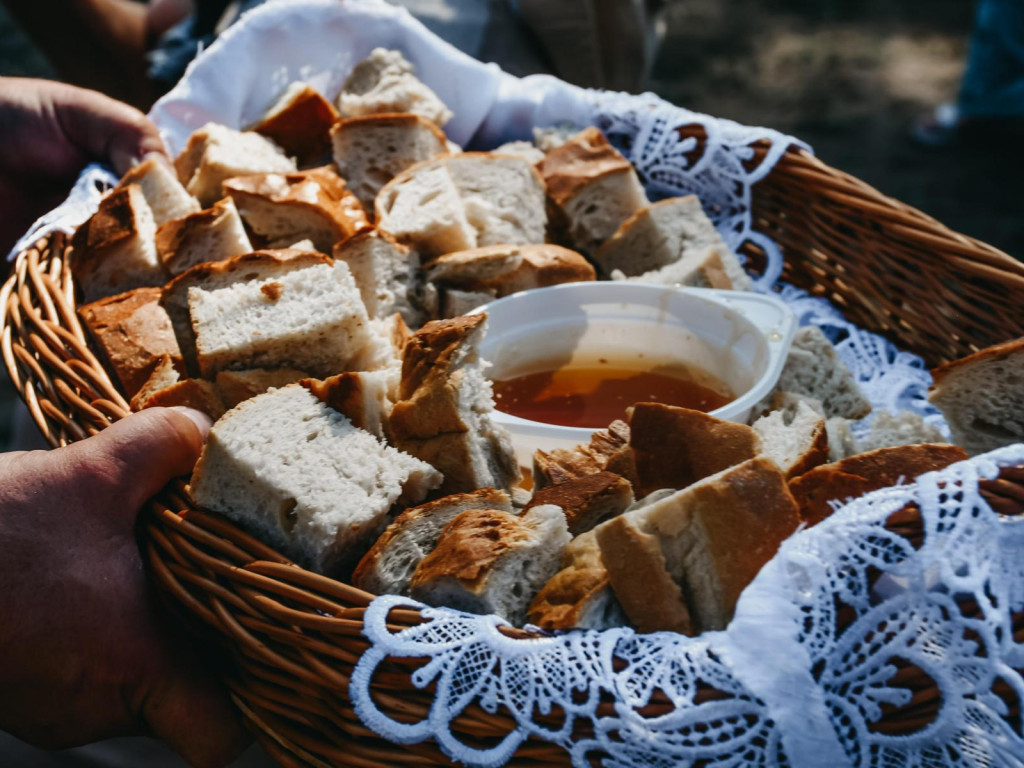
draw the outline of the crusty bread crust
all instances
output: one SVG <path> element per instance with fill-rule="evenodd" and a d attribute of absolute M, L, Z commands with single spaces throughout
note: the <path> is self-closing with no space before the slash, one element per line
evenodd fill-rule
<path fill-rule="evenodd" d="M 227 180 L 223 184 L 224 191 L 230 195 L 250 225 L 256 228 L 252 214 L 246 214 L 247 207 L 259 203 L 268 203 L 284 210 L 290 208 L 315 214 L 320 222 L 332 232 L 331 243 L 317 242 L 315 246 L 324 251 L 330 251 L 334 244 L 370 226 L 366 213 L 358 199 L 347 187 L 343 179 L 327 165 L 317 168 L 288 174 L 272 173 L 248 175 Z"/>
<path fill-rule="evenodd" d="M 159 390 L 144 398 L 133 399 L 132 404 L 133 411 L 153 407 L 168 407 L 185 406 L 201 411 L 215 421 L 225 413 L 226 408 L 215 387 L 211 382 L 200 379 L 185 379 Z"/>
<path fill-rule="evenodd" d="M 352 583 L 361 588 L 374 592 L 370 585 L 375 582 L 375 576 L 378 564 L 392 545 L 410 526 L 424 518 L 428 518 L 457 506 L 465 507 L 471 505 L 477 509 L 496 509 L 511 513 L 511 503 L 507 493 L 490 487 L 469 492 L 449 495 L 421 505 L 404 510 L 377 539 L 353 572 Z"/>
<path fill-rule="evenodd" d="M 920 474 L 941 469 L 968 457 L 961 447 L 945 444 L 920 444 L 879 449 L 850 457 L 834 463 L 817 467 L 791 481 L 789 486 L 799 506 L 802 520 L 812 526 L 828 517 L 834 511 L 830 502 L 859 497 L 871 491 L 891 486 L 901 482 L 910 482 Z"/>
<path fill-rule="evenodd" d="M 179 274 L 196 265 L 180 264 L 178 254 L 200 239 L 211 229 L 231 222 L 224 217 L 239 217 L 230 198 L 224 198 L 208 208 L 178 219 L 172 220 L 159 227 L 156 233 L 155 243 L 160 261 L 171 274 Z M 204 258 L 202 263 L 213 261 L 221 261 L 241 254 L 237 249 L 232 252 L 207 253 L 209 258 Z M 241 242 L 236 242 L 235 246 L 247 252 L 252 251 L 247 237 Z M 240 219 L 235 220 L 236 227 L 241 228 Z"/>
<path fill-rule="evenodd" d="M 491 509 L 480 509 L 463 512 L 455 518 L 444 528 L 434 550 L 421 561 L 414 574 L 410 586 L 412 592 L 421 586 L 444 578 L 456 579 L 468 592 L 478 593 L 486 586 L 486 576 L 500 557 L 527 537 L 527 533 L 518 517 L 507 512 Z"/>
<path fill-rule="evenodd" d="M 660 488 L 684 488 L 704 478 L 752 458 L 761 452 L 761 442 L 756 433 L 748 426 L 718 419 L 703 412 L 656 403 L 641 403 L 634 406 L 630 418 L 630 443 L 636 468 L 638 499 Z"/>
<path fill-rule="evenodd" d="M 552 577 L 535 596 L 528 609 L 528 619 L 530 623 L 548 630 L 564 630 L 584 626 L 593 609 L 603 602 L 614 602 L 615 598 L 611 590 L 609 576 L 601 558 L 601 552 L 594 531 L 576 537 L 567 547 L 561 566 L 561 570 Z M 600 629 L 605 627 L 586 626 L 592 629 Z"/>
<path fill-rule="evenodd" d="M 956 360 L 941 364 L 932 370 L 933 384 L 931 390 L 933 392 L 941 388 L 942 383 L 951 375 L 972 367 L 976 364 L 999 359 L 1024 350 L 1024 337 L 1017 339 L 1010 340 L 986 348 L 972 354 Z"/>
<path fill-rule="evenodd" d="M 329 130 L 341 116 L 331 103 L 325 99 L 310 85 L 304 83 L 301 89 L 289 89 L 262 119 L 250 129 L 270 138 L 289 155 L 296 157 L 300 165 L 318 162 L 329 156 L 330 150 Z"/>
<path fill-rule="evenodd" d="M 562 205 L 595 179 L 605 175 L 635 171 L 631 163 L 609 143 L 603 133 L 595 127 L 588 127 L 574 136 L 559 147 L 550 151 L 538 166 L 538 170 L 545 183 L 549 197 L 558 205 Z"/>
<path fill-rule="evenodd" d="M 137 289 L 96 301 L 79 307 L 79 313 L 90 332 L 104 361 L 115 374 L 124 394 L 130 398 L 144 385 L 164 356 L 168 356 L 180 373 L 185 371 L 183 361 L 170 318 L 160 303 L 163 289 L 156 287 Z"/>
<path fill-rule="evenodd" d="M 641 530 L 634 518 L 627 514 L 613 519 L 595 529 L 603 563 L 613 590 L 631 624 L 640 632 L 671 631 L 691 636 L 695 634 L 691 613 L 684 594 L 669 572 L 661 545 L 656 537 Z"/>
<path fill-rule="evenodd" d="M 571 282 L 592 281 L 596 279 L 595 270 L 580 253 L 554 244 L 520 245 L 496 245 L 445 254 L 431 261 L 427 266 L 428 280 L 465 291 L 485 292 L 497 297 L 503 297 L 519 291 Z"/>
<path fill-rule="evenodd" d="M 537 490 L 524 510 L 537 506 L 549 504 L 560 507 L 566 517 L 570 533 L 574 536 L 579 536 L 604 521 L 620 514 L 633 502 L 632 485 L 624 478 L 611 472 L 602 471 L 595 474 L 589 474 Z"/>
<path fill-rule="evenodd" d="M 479 314 L 428 323 L 411 337 L 405 347 L 399 398 L 392 413 L 392 429 L 403 438 L 433 438 L 440 433 L 465 431 L 466 427 L 459 413 L 456 394 L 448 380 L 456 355 L 468 338 L 486 322 L 486 315 Z"/>

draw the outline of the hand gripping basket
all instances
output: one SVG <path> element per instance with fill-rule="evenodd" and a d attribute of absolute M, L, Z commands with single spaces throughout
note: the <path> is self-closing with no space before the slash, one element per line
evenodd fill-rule
<path fill-rule="evenodd" d="M 896 754 L 917 754 L 915 765 L 1019 765 L 1024 656 L 1024 574 L 1008 563 L 1002 575 L 935 592 L 936 624 L 918 604 L 913 622 L 889 629 L 899 611 L 874 618 L 871 611 L 899 600 L 891 584 L 914 581 L 890 563 L 911 558 L 940 533 L 921 508 L 966 500 L 976 490 L 988 513 L 962 516 L 997 533 L 960 538 L 939 560 L 1002 563 L 1023 538 L 1001 539 L 1024 506 L 1024 453 L 1009 450 L 1000 461 L 977 463 L 934 482 L 882 495 L 838 516 L 862 533 L 866 519 L 876 523 L 864 561 L 853 562 L 842 549 L 825 576 L 842 596 L 806 609 L 800 634 L 809 654 L 814 692 L 806 711 L 773 693 L 784 688 L 786 659 L 766 660 L 776 678 L 739 681 L 728 672 L 773 643 L 770 631 L 758 638 L 758 579 L 734 621 L 747 639 L 717 646 L 718 639 L 657 639 L 679 655 L 672 679 L 621 682 L 647 638 L 619 632 L 610 644 L 591 634 L 569 648 L 568 667 L 586 656 L 609 679 L 578 691 L 591 707 L 583 718 L 565 702 L 530 701 L 524 712 L 474 686 L 473 680 L 423 675 L 428 657 L 378 656 L 362 680 L 374 703 L 354 707 L 350 689 L 355 670 L 378 636 L 440 623 L 438 612 L 372 602 L 371 594 L 298 568 L 224 519 L 195 509 L 181 480 L 155 499 L 139 521 L 151 573 L 176 609 L 199 623 L 225 649 L 224 677 L 251 730 L 270 754 L 286 766 L 448 765 L 452 754 L 483 766 L 512 760 L 516 765 L 809 765 L 896 765 Z M 835 304 L 851 322 L 881 334 L 934 365 L 1024 333 L 1024 267 L 1004 253 L 960 234 L 815 159 L 805 148 L 754 138 L 741 162 L 749 171 L 773 153 L 770 171 L 750 186 L 741 249 L 764 272 L 780 254 L 783 279 Z M 84 438 L 129 413 L 127 404 L 90 348 L 78 318 L 66 236 L 57 230 L 19 252 L 12 276 L 0 291 L 0 342 L 5 366 L 40 429 L 54 447 Z M 350 4 L 349 13 L 364 13 L 359 34 L 410 53 L 425 76 L 460 115 L 467 64 L 403 16 L 366 1 Z M 868 647 L 899 644 L 905 633 L 932 626 L 931 651 L 919 655 L 912 637 L 900 658 L 880 666 L 889 695 L 863 705 L 872 675 L 832 670 L 821 637 L 836 647 L 857 628 L 864 643 L 840 655 L 870 669 Z M 154 112 L 173 144 L 203 119 L 201 102 L 202 61 L 191 71 L 193 93 L 173 92 Z M 669 133 L 691 168 L 716 138 L 717 123 L 674 110 Z M 494 115 L 515 126 L 517 110 L 501 112 L 509 78 L 491 89 L 492 115 L 452 127 L 456 138 L 495 142 Z M 554 97 L 532 102 L 525 123 L 579 118 L 559 85 Z M 206 53 L 208 62 L 261 24 L 282 31 L 272 9 Z M 477 668 L 477 676 L 499 676 L 520 661 L 511 655 Z M 525 641 L 535 634 L 494 624 L 495 637 Z M 340 6 L 307 0 L 292 7 L 338 15 Z M 266 100 L 242 98 L 238 116 L 261 109 Z M 645 173 L 648 187 L 672 187 L 656 169 Z M 436 68 L 429 57 L 443 55 L 464 69 Z M 962 673 L 971 663 L 996 664 L 998 671 Z M 435 721 L 439 694 L 446 694 L 447 717 Z M 955 664 L 934 666 L 938 645 Z M 787 548 L 791 563 L 813 551 Z M 811 616 L 828 616 L 828 627 L 811 627 Z M 946 625 L 964 627 L 961 638 L 940 631 Z M 830 734 L 815 746 L 816 723 Z M 642 108 L 673 109 L 647 98 Z M 793 601 L 814 599 L 806 585 Z M 327 92 L 338 73 L 316 84 Z M 621 142 L 638 162 L 638 145 Z M 377 734 L 385 717 L 391 740 Z M 785 581 L 775 561 L 765 569 Z M 836 524 L 834 537 L 854 541 Z M 975 551 L 987 538 L 996 549 Z M 976 745 L 979 728 L 992 737 Z M 317 23 L 312 13 L 294 23 Z M 358 53 L 367 41 L 347 43 Z M 961 567 L 947 580 L 964 579 Z"/>

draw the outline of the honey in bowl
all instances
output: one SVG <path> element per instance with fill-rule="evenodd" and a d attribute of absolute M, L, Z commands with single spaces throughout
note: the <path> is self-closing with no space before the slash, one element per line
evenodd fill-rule
<path fill-rule="evenodd" d="M 626 409 L 638 402 L 656 402 L 710 412 L 730 402 L 735 396 L 723 383 L 705 371 L 667 361 L 650 361 L 639 355 L 634 359 L 617 359 L 611 356 L 571 361 L 565 366 L 534 364 L 528 372 L 492 382 L 497 410 L 528 420 L 570 427 L 603 428 L 616 419 L 624 418 Z"/>

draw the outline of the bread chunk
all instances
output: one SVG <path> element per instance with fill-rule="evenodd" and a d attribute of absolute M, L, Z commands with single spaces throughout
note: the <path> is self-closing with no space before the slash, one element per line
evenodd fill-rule
<path fill-rule="evenodd" d="M 189 194 L 175 176 L 167 162 L 151 158 L 134 167 L 125 174 L 118 184 L 118 188 L 124 188 L 132 184 L 138 184 L 151 210 L 157 228 L 169 221 L 182 218 L 200 210 L 199 202 Z"/>
<path fill-rule="evenodd" d="M 548 504 L 555 505 L 562 509 L 572 535 L 577 537 L 590 530 L 600 523 L 624 512 L 634 501 L 632 487 L 626 479 L 611 472 L 602 471 L 595 474 L 590 474 L 537 490 L 525 509 Z"/>
<path fill-rule="evenodd" d="M 140 390 L 131 401 L 131 410 L 136 411 L 152 407 L 189 407 L 207 414 L 214 421 L 220 418 L 227 410 L 214 384 L 203 379 L 184 379 L 161 386 L 154 373 L 154 379 Z"/>
<path fill-rule="evenodd" d="M 300 385 L 292 385 L 265 393 L 240 404 L 213 426 L 192 476 L 191 493 L 198 505 L 225 515 L 300 564 L 318 572 L 345 576 L 384 526 L 389 511 L 397 504 L 416 504 L 442 480 L 439 473 L 430 466 L 381 442 L 355 426 Z"/>
<path fill-rule="evenodd" d="M 702 479 L 752 458 L 762 452 L 762 442 L 755 431 L 748 426 L 718 419 L 700 411 L 654 403 L 638 403 L 632 410 L 629 422 L 631 447 L 636 468 L 636 491 L 639 498 L 662 488 L 682 489 Z"/>
<path fill-rule="evenodd" d="M 426 273 L 427 280 L 438 286 L 443 316 L 451 317 L 463 314 L 484 303 L 524 290 L 571 282 L 593 281 L 596 276 L 593 268 L 582 255 L 560 246 L 549 244 L 519 246 L 506 244 L 490 246 L 442 255 L 431 262 Z"/>
<path fill-rule="evenodd" d="M 137 289 L 78 307 L 79 313 L 105 363 L 114 373 L 123 393 L 130 399 L 147 381 L 165 357 L 176 371 L 184 372 L 184 364 L 170 318 L 160 303 L 162 292 L 159 287 Z"/>
<path fill-rule="evenodd" d="M 841 416 L 848 419 L 860 419 L 871 411 L 871 404 L 861 391 L 853 375 L 840 358 L 832 344 L 817 326 L 805 326 L 797 330 L 775 390 L 789 392 L 819 400 L 823 405 L 826 417 Z"/>
<path fill-rule="evenodd" d="M 791 414 L 787 414 L 785 410 L 776 410 L 753 422 L 752 428 L 760 437 L 764 452 L 782 469 L 788 480 L 798 476 L 819 465 L 826 463 L 829 456 L 828 437 L 825 418 L 804 402 L 797 402 Z"/>
<path fill-rule="evenodd" d="M 159 261 L 154 243 L 156 223 L 139 185 L 130 184 L 112 191 L 100 201 L 98 210 L 78 228 L 73 237 L 70 264 L 75 279 L 81 289 L 84 301 L 90 302 L 136 288 L 163 285 L 167 275 Z"/>
<path fill-rule="evenodd" d="M 595 533 L 589 531 L 572 539 L 565 552 L 560 570 L 542 587 L 529 606 L 528 617 L 530 623 L 547 630 L 566 630 L 574 628 L 601 630 L 626 625 L 628 621 L 611 588 L 607 570 L 604 566 Z"/>
<path fill-rule="evenodd" d="M 272 173 L 251 175 L 226 180 L 223 185 L 225 190 L 233 199 L 244 220 L 254 232 L 269 241 L 297 242 L 308 237 L 319 252 L 330 253 L 337 242 L 369 226 L 369 222 L 361 205 L 339 176 L 331 168 L 324 167 L 288 174 Z"/>
<path fill-rule="evenodd" d="M 236 207 L 230 198 L 224 198 L 208 209 L 169 221 L 156 231 L 155 241 L 159 259 L 169 273 L 176 276 L 201 263 L 221 261 L 253 250 Z"/>
<path fill-rule="evenodd" d="M 452 113 L 429 87 L 416 78 L 414 66 L 398 51 L 376 47 L 368 57 L 357 64 L 344 83 L 338 98 L 338 109 L 343 118 L 376 114 L 406 112 L 421 116 L 441 127 L 451 119 Z"/>
<path fill-rule="evenodd" d="M 221 184 L 230 178 L 262 173 L 291 173 L 296 171 L 296 164 L 271 140 L 257 133 L 237 131 L 215 123 L 208 123 L 191 135 L 184 150 L 174 161 L 179 179 L 205 209 L 226 195 Z"/>
<path fill-rule="evenodd" d="M 511 141 L 497 147 L 493 150 L 494 154 L 512 155 L 520 157 L 535 166 L 544 159 L 545 153 L 534 144 L 528 141 Z"/>
<path fill-rule="evenodd" d="M 432 161 L 409 169 L 393 179 L 381 189 L 375 202 L 377 226 L 426 257 L 477 247 L 477 234 L 467 219 L 465 207 L 447 167 L 438 161 Z"/>
<path fill-rule="evenodd" d="M 556 572 L 570 539 L 564 516 L 559 508 L 549 505 L 536 507 L 520 516 L 497 510 L 470 510 L 457 515 L 443 530 L 434 550 L 421 561 L 411 578 L 410 593 L 413 598 L 434 605 L 445 606 L 472 613 L 498 615 L 516 626 L 524 625 L 530 600 Z"/>
<path fill-rule="evenodd" d="M 520 481 L 520 475 L 508 433 L 490 418 L 494 408 L 491 384 L 483 375 L 483 363 L 478 356 L 478 344 L 484 332 L 485 315 L 475 315 L 428 323 L 410 338 L 404 350 L 399 398 L 392 409 L 390 427 L 393 445 L 432 464 L 446 476 L 441 490 L 446 493 L 467 492 L 486 486 L 507 490 Z"/>
<path fill-rule="evenodd" d="M 960 447 L 946 444 L 919 444 L 878 449 L 850 457 L 834 463 L 819 466 L 791 481 L 790 488 L 798 504 L 803 521 L 810 525 L 815 525 L 831 515 L 834 509 L 834 504 L 862 496 L 872 491 L 898 484 L 909 483 L 925 472 L 935 471 L 967 458 L 967 454 Z"/>
<path fill-rule="evenodd" d="M 316 265 L 332 263 L 328 256 L 316 252 L 282 249 L 258 251 L 233 257 L 225 261 L 201 264 L 186 271 L 168 283 L 164 288 L 161 302 L 171 320 L 189 375 L 198 376 L 199 372 L 194 332 L 191 322 L 188 297 L 190 288 L 199 287 L 211 291 L 245 282 L 275 278 L 294 270 Z"/>
<path fill-rule="evenodd" d="M 543 184 L 536 170 L 522 158 L 475 152 L 468 152 L 415 165 L 397 176 L 382 188 L 375 202 L 378 226 L 417 250 L 426 259 L 446 253 L 494 244 L 536 244 L 544 242 L 547 218 Z"/>
<path fill-rule="evenodd" d="M 860 452 L 866 452 L 881 448 L 924 443 L 944 443 L 945 439 L 942 433 L 937 427 L 927 424 L 920 415 L 908 410 L 904 410 L 897 414 L 893 414 L 886 411 L 877 411 L 871 421 L 871 425 L 867 434 L 860 442 Z"/>
<path fill-rule="evenodd" d="M 646 206 L 624 222 L 593 256 L 605 275 L 619 270 L 626 278 L 634 278 L 640 282 L 654 282 L 724 289 L 748 290 L 752 284 L 735 256 L 704 212 L 700 202 L 695 195 L 665 200 Z"/>
<path fill-rule="evenodd" d="M 726 629 L 740 594 L 775 553 L 782 541 L 796 530 L 801 519 L 782 472 L 768 457 L 759 456 L 704 479 L 658 501 L 615 518 L 594 529 L 614 591 L 627 615 L 640 631 L 672 630 L 689 633 Z M 687 632 L 685 620 L 688 614 L 693 628 Z"/>
<path fill-rule="evenodd" d="M 578 446 L 571 450 L 557 449 L 547 452 L 538 449 L 534 454 L 533 473 L 534 488 L 539 489 L 608 470 L 625 478 L 636 488 L 636 473 L 630 446 L 630 428 L 625 422 L 616 419 L 606 430 L 595 430 L 589 444 Z"/>
<path fill-rule="evenodd" d="M 632 164 L 615 149 L 598 129 L 592 127 L 583 130 L 560 146 L 550 151 L 538 167 L 546 186 L 548 195 L 563 217 L 574 246 L 592 255 L 627 220 L 647 205 L 648 201 Z"/>
<path fill-rule="evenodd" d="M 387 435 L 387 426 L 393 404 L 392 395 L 397 389 L 399 372 L 393 368 L 378 371 L 346 372 L 322 380 L 306 378 L 299 382 L 329 406 L 349 418 L 353 425 L 370 433 L 383 441 Z"/>
<path fill-rule="evenodd" d="M 413 574 L 420 562 L 434 550 L 443 529 L 457 516 L 470 510 L 499 510 L 509 513 L 513 511 L 508 493 L 491 488 L 486 488 L 467 493 L 453 494 L 403 511 L 388 527 L 362 559 L 353 574 L 352 584 L 373 594 L 407 594 Z"/>
<path fill-rule="evenodd" d="M 300 165 L 307 166 L 322 163 L 330 156 L 329 130 L 340 117 L 334 106 L 307 83 L 298 80 L 289 85 L 260 121 L 250 129 L 270 139 L 288 155 L 296 158 Z"/>
<path fill-rule="evenodd" d="M 953 440 L 973 456 L 1024 440 L 1024 406 L 1021 383 L 1024 378 L 1024 338 L 995 345 L 955 361 L 940 366 L 933 371 L 934 383 L 928 395 L 930 401 L 942 411 L 950 428 Z"/>
<path fill-rule="evenodd" d="M 421 287 L 420 262 L 416 252 L 398 243 L 393 237 L 380 230 L 368 229 L 351 236 L 336 245 L 333 252 L 334 258 L 347 263 L 355 279 L 368 314 L 372 318 L 387 318 L 399 313 L 407 325 L 417 329 L 426 319 L 417 297 Z"/>
<path fill-rule="evenodd" d="M 449 154 L 445 136 L 432 121 L 408 112 L 371 115 L 341 120 L 330 129 L 334 160 L 342 176 L 366 209 L 372 211 L 375 198 L 383 186 L 393 178 L 413 165 Z"/>
<path fill-rule="evenodd" d="M 280 388 L 309 377 L 309 372 L 286 367 L 274 369 L 225 370 L 218 372 L 215 381 L 215 385 L 225 405 L 229 409 L 272 388 Z"/>
<path fill-rule="evenodd" d="M 298 269 L 273 278 L 238 283 L 218 288 L 195 286 L 188 289 L 189 310 L 195 335 L 199 368 L 206 379 L 224 369 L 291 367 L 307 370 L 321 378 L 350 369 L 349 365 L 373 340 L 364 308 L 347 265 L 337 262 Z"/>

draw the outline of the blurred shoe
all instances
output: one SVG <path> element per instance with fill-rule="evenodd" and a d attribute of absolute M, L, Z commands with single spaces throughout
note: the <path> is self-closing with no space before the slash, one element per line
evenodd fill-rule
<path fill-rule="evenodd" d="M 938 105 L 933 111 L 918 118 L 912 127 L 911 136 L 916 142 L 924 146 L 937 148 L 950 146 L 957 141 L 962 124 L 958 107 L 951 103 Z"/>

